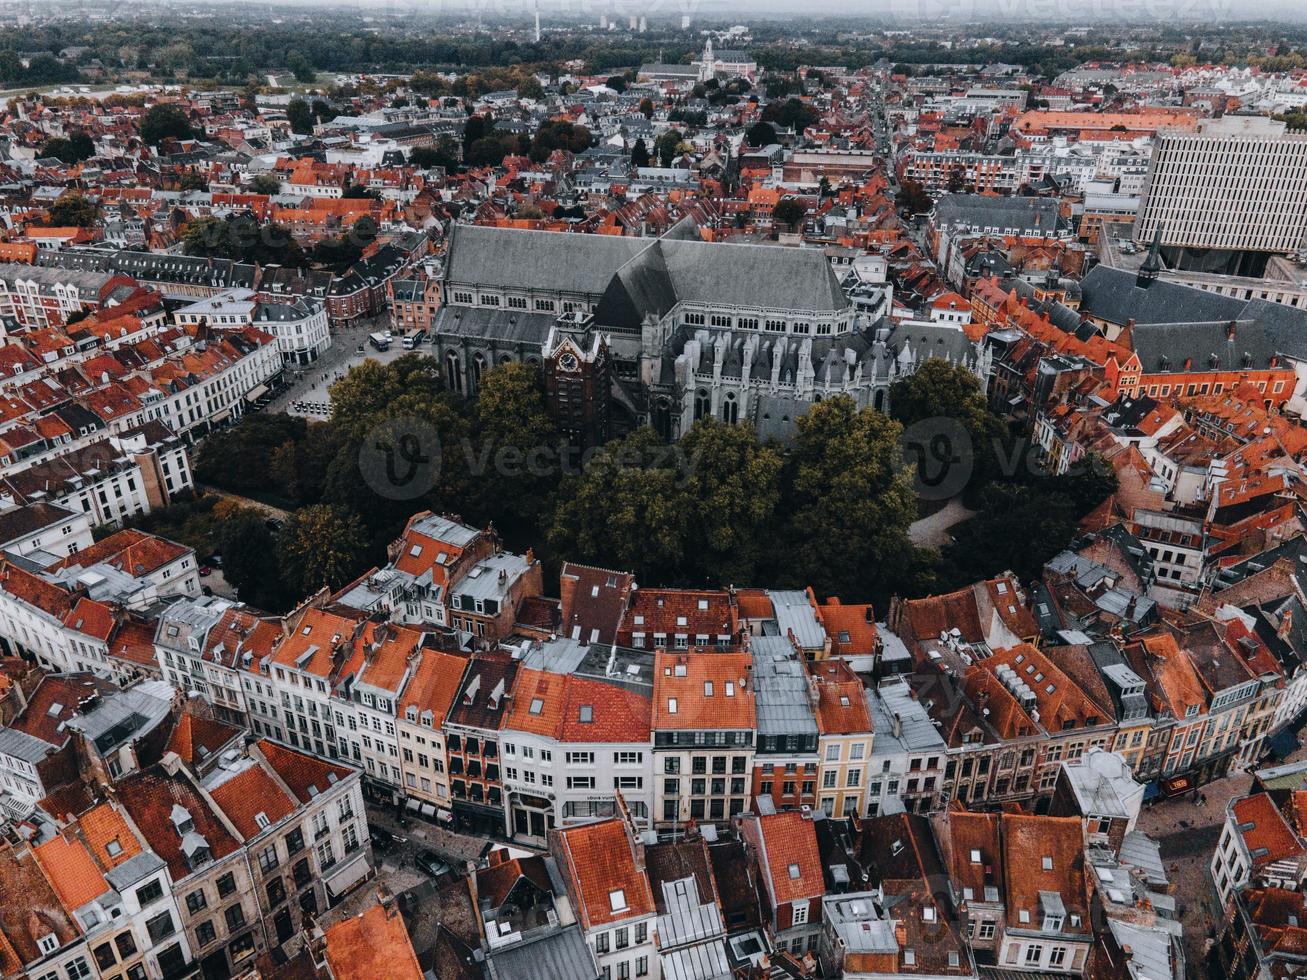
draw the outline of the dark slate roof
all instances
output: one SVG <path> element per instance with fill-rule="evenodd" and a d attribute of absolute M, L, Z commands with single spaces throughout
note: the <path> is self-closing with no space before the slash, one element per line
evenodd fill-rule
<path fill-rule="evenodd" d="M 543 345 L 556 319 L 554 315 L 481 307 L 443 306 L 433 326 L 433 334 L 445 338 L 463 337 L 481 340 L 530 344 L 538 347 Z"/>
<path fill-rule="evenodd" d="M 601 325 L 637 329 L 647 313 L 662 316 L 680 301 L 817 312 L 839 312 L 849 305 L 829 264 L 820 251 L 780 247 L 709 243 L 699 240 L 692 224 L 680 222 L 659 239 L 559 233 L 460 225 L 454 227 L 446 281 L 504 288 L 555 290 L 601 296 L 595 317 Z"/>
<path fill-rule="evenodd" d="M 602 295 L 617 268 L 651 244 L 651 240 L 607 235 L 570 234 L 457 224 L 451 228 L 446 278 L 449 283 L 465 283 L 494 287 Z"/>
<path fill-rule="evenodd" d="M 1133 331 L 1133 345 L 1145 372 L 1184 369 L 1187 362 L 1194 371 L 1218 371 L 1268 368 L 1272 359 L 1278 352 L 1271 332 L 1261 324 L 1244 320 L 1237 321 L 1160 323 L 1136 324 Z"/>
<path fill-rule="evenodd" d="M 74 513 L 64 508 L 45 502 L 37 502 L 0 513 L 0 545 L 8 543 L 34 532 L 74 517 Z"/>
<path fill-rule="evenodd" d="M 976 194 L 947 194 L 940 198 L 935 207 L 935 225 L 940 228 L 961 226 L 978 229 L 993 228 L 1003 231 L 1010 228 L 1017 234 L 1043 235 L 1057 230 L 1059 219 L 1058 202 L 1049 198 L 1035 197 L 994 197 Z"/>
<path fill-rule="evenodd" d="M 1081 281 L 1082 294 L 1081 309 L 1095 317 L 1123 326 L 1132 318 L 1137 324 L 1197 321 L 1226 321 L 1241 318 L 1246 301 L 1159 279 L 1145 289 L 1136 285 L 1136 273 L 1098 264 Z"/>

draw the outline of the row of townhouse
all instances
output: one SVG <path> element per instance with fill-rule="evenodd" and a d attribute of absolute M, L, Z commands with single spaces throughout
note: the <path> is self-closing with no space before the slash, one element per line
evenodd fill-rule
<path fill-rule="evenodd" d="M 1059 765 L 1101 747 L 1119 754 L 1156 793 L 1172 794 L 1251 766 L 1266 752 L 1271 739 L 1298 713 L 1282 710 L 1283 701 L 1303 682 L 1285 683 L 1295 659 L 1278 623 L 1237 609 L 1236 598 L 1164 623 L 1156 619 L 1153 606 L 1136 599 L 1133 606 L 1124 579 L 1101 562 L 1120 568 L 1147 549 L 1125 531 L 1096 538 L 1050 563 L 1049 576 L 1035 587 L 1044 622 L 1036 622 L 1022 588 L 1008 575 L 942 596 L 897 602 L 889 620 L 913 656 L 914 674 L 905 687 L 925 710 L 946 747 L 935 803 L 956 799 L 975 805 L 1027 801 L 1051 795 Z M 1115 636 L 1100 633 L 1096 613 L 1137 610 L 1139 619 L 1122 624 Z"/>
<path fill-rule="evenodd" d="M 64 556 L 31 551 L 24 557 L 8 556 L 0 565 L 0 641 L 10 654 L 21 655 L 53 671 L 86 671 L 122 679 L 157 673 L 149 644 L 141 648 L 140 633 L 151 610 L 176 598 L 198 596 L 201 590 L 198 563 L 193 549 L 137 531 L 123 530 L 90 545 L 84 542 Z"/>
<path fill-rule="evenodd" d="M 957 806 L 930 816 L 901 812 L 834 819 L 807 808 L 776 810 L 766 797 L 715 832 L 691 825 L 673 839 L 643 833 L 622 795 L 611 816 L 549 831 L 544 854 L 494 849 L 469 883 L 442 886 L 433 900 L 457 938 L 483 953 L 490 974 L 508 976 L 546 959 L 556 977 L 605 979 L 747 975 L 882 977 L 901 975 L 978 978 L 998 969 L 1011 976 L 1132 976 L 1147 963 L 1148 977 L 1184 977 L 1184 946 L 1174 900 L 1154 842 L 1135 828 L 1144 790 L 1115 755 L 1097 751 L 1079 762 L 1062 764 L 1049 814 L 979 813 Z"/>
<path fill-rule="evenodd" d="M 144 977 L 237 976 L 251 968 L 258 957 L 298 940 L 316 918 L 372 873 L 358 771 L 322 761 L 270 740 L 259 740 L 243 747 L 241 730 L 183 712 L 158 742 L 134 732 L 140 768 L 72 795 L 56 793 L 42 800 L 27 843 L 0 856 L 0 899 L 6 909 L 36 903 L 43 915 L 0 918 L 10 957 L 5 973 L 22 972 L 34 978 L 128 980 Z"/>

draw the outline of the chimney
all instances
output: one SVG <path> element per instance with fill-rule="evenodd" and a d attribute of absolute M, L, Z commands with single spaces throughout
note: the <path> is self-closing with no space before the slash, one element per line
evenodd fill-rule
<path fill-rule="evenodd" d="M 1232 319 L 1227 325 L 1227 341 L 1234 343 L 1236 332 L 1236 321 Z"/>
<path fill-rule="evenodd" d="M 1278 638 L 1283 641 L 1288 642 L 1292 627 L 1292 607 L 1283 609 L 1276 632 Z"/>

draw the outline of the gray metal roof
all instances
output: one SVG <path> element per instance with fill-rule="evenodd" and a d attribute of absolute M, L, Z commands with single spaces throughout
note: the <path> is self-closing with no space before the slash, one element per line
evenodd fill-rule
<path fill-rule="evenodd" d="M 490 975 L 495 980 L 595 980 L 599 975 L 594 958 L 578 926 L 572 926 L 524 943 L 491 953 L 487 959 Z"/>
<path fill-rule="evenodd" d="M 104 877 L 115 890 L 120 892 L 143 879 L 148 875 L 156 872 L 166 867 L 166 862 L 151 850 L 145 850 L 104 873 Z"/>
<path fill-rule="evenodd" d="M 818 730 L 805 671 L 797 653 L 787 638 L 781 637 L 755 637 L 752 643 L 754 667 L 753 675 L 758 735 L 818 734 Z"/>
<path fill-rule="evenodd" d="M 472 284 L 491 287 L 601 295 L 616 269 L 651 244 L 653 240 L 616 236 L 560 233 L 457 224 L 451 227 L 446 279 L 449 284 Z"/>
<path fill-rule="evenodd" d="M 51 744 L 17 729 L 5 728 L 0 730 L 0 755 L 12 757 L 31 764 L 36 764 L 45 758 L 54 748 Z"/>
<path fill-rule="evenodd" d="M 946 751 L 947 746 L 938 730 L 934 726 L 924 706 L 912 696 L 909 684 L 901 681 L 882 682 L 878 689 L 868 692 L 868 703 L 875 733 L 872 754 L 877 755 Z M 894 727 L 897 714 L 902 734 L 895 736 Z"/>
<path fill-rule="evenodd" d="M 772 590 L 767 593 L 772 603 L 780 635 L 787 638 L 792 630 L 796 641 L 803 649 L 819 649 L 824 647 L 827 638 L 806 592 L 795 590 Z"/>
<path fill-rule="evenodd" d="M 1127 961 L 1130 974 L 1136 980 L 1163 980 L 1182 977 L 1184 973 L 1183 961 L 1176 963 L 1172 955 L 1175 945 L 1169 931 L 1163 928 L 1138 924 L 1114 918 L 1108 920 L 1108 925 L 1119 946 L 1130 949 L 1131 954 Z"/>

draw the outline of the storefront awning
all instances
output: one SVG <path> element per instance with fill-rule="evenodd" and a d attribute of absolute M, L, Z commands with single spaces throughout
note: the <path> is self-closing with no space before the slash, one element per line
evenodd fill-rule
<path fill-rule="evenodd" d="M 407 809 L 414 812 L 419 812 L 419 800 L 413 797 L 407 797 L 405 803 L 406 810 Z"/>
<path fill-rule="evenodd" d="M 256 402 L 268 392 L 267 385 L 260 385 L 246 393 L 245 398 L 247 402 L 252 403 Z"/>
<path fill-rule="evenodd" d="M 326 885 L 334 897 L 339 897 L 367 876 L 370 869 L 364 852 L 360 851 L 354 859 L 326 877 Z"/>

